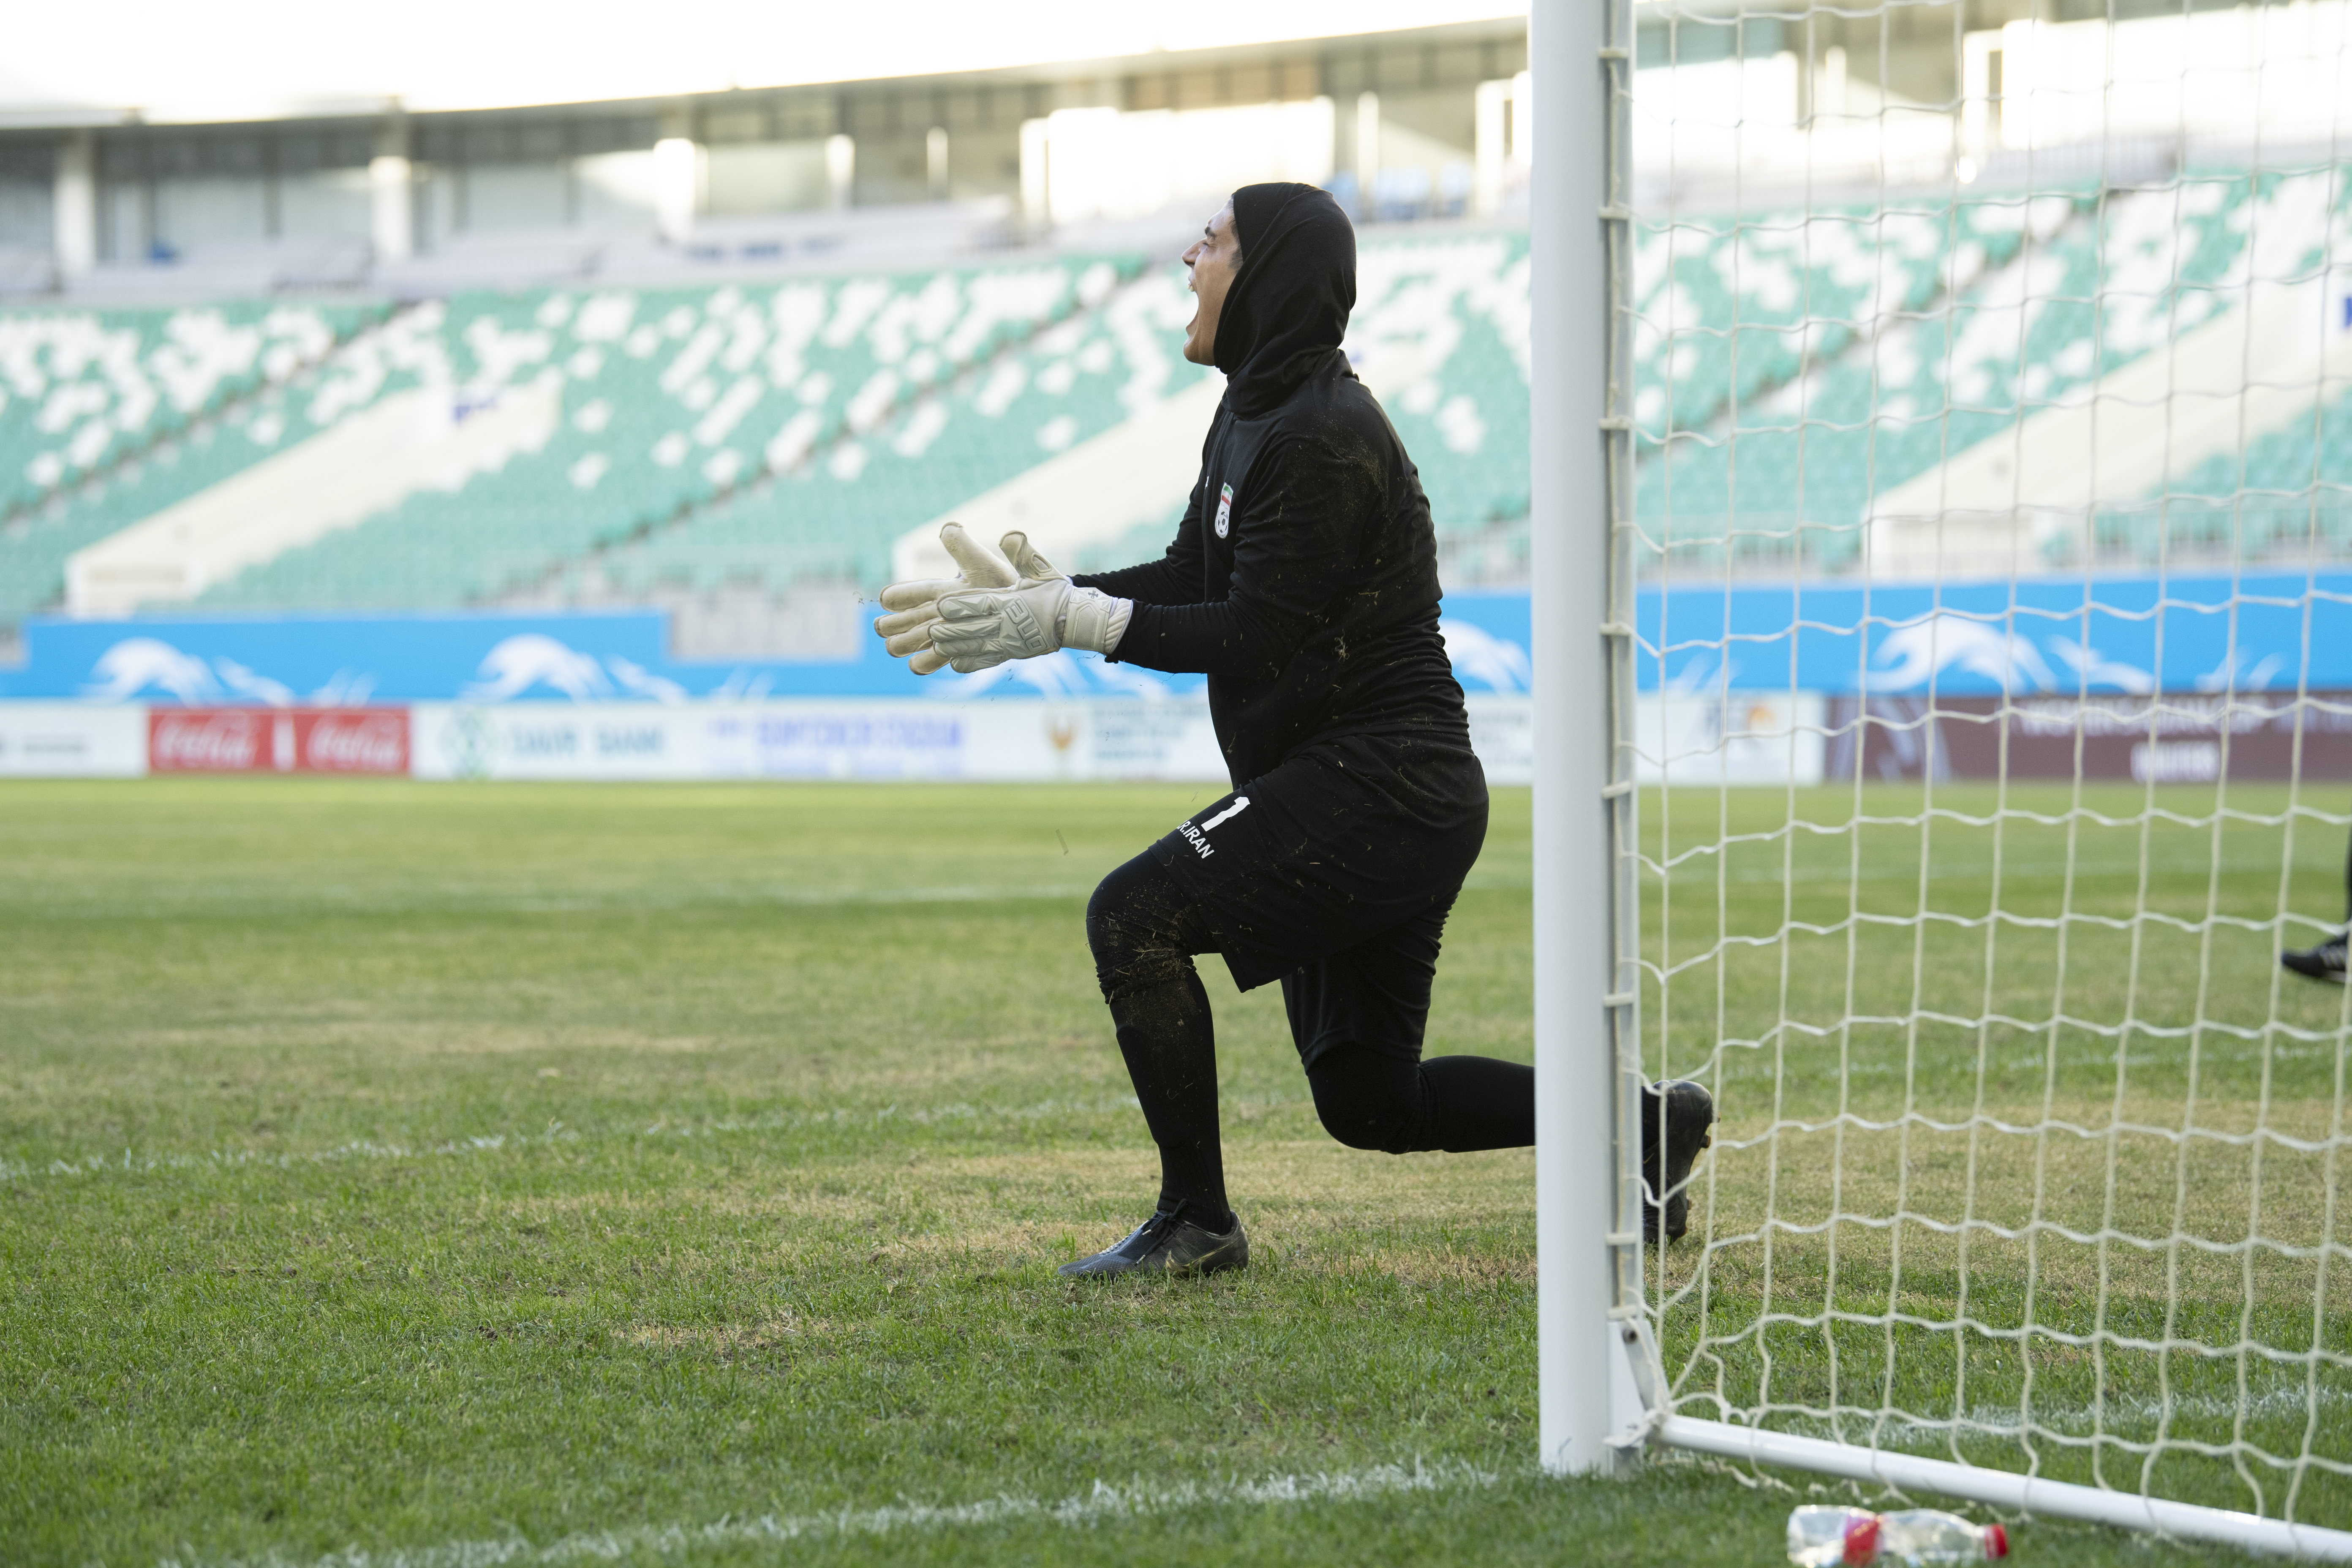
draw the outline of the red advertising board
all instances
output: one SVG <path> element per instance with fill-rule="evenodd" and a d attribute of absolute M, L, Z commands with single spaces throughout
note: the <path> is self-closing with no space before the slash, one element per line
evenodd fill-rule
<path fill-rule="evenodd" d="M 410 715 L 404 707 L 298 711 L 294 716 L 296 766 L 306 772 L 406 775 L 410 771 Z"/>
<path fill-rule="evenodd" d="M 404 708 L 326 709 L 158 708 L 150 710 L 149 764 L 151 773 L 291 773 L 406 775 L 410 763 L 409 715 Z"/>

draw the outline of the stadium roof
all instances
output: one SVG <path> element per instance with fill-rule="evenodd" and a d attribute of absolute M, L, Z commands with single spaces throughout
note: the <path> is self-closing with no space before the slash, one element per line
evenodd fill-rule
<path fill-rule="evenodd" d="M 412 0 L 402 7 L 320 6 L 312 0 L 115 0 L 100 4 L 20 7 L 0 69 L 0 124 L 16 126 L 215 121 L 383 112 L 387 108 L 430 111 L 641 99 L 754 88 L 1039 67 L 1414 28 L 1525 15 L 1513 0 L 1257 0 L 1250 5 L 1190 8 L 1140 0 L 1023 0 L 1012 5 L 975 6 L 963 0 L 908 0 L 872 8 L 746 0 L 673 0 L 660 7 L 524 0 Z"/>

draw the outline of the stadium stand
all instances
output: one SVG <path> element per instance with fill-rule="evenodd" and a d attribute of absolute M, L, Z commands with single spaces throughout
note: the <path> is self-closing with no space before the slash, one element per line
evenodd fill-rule
<path fill-rule="evenodd" d="M 1387 409 L 1419 468 L 1442 539 L 1527 515 L 1528 460 L 1527 243 L 1523 233 L 1501 232 L 1366 245 L 1360 258 L 1358 308 L 1350 322 L 1350 352 L 1368 365 L 1388 353 L 1405 353 L 1413 363 L 1400 392 L 1387 399 Z"/>
<path fill-rule="evenodd" d="M 2315 265 L 2344 210 L 2332 171 L 2294 176 L 2196 175 L 2157 188 L 2005 202 L 1997 195 L 1914 214 L 1890 214 L 1861 251 L 1852 225 L 1815 221 L 1790 230 L 1759 221 L 1759 233 L 1802 248 L 1832 235 L 1831 265 L 1809 249 L 1806 267 L 1750 265 L 1748 229 L 1680 226 L 1645 230 L 1641 297 L 1638 511 L 1654 552 L 1679 567 L 1735 559 L 1793 561 L 1832 571 L 1855 562 L 1872 498 L 2079 390 L 2230 305 L 2248 277 L 2282 278 Z M 1853 312 L 1811 345 L 1780 329 L 1801 290 L 1826 284 Z M 2146 555 L 2156 507 L 2104 517 L 2096 539 L 2101 553 Z M 1727 277 L 1738 289 L 1709 308 L 1733 328 L 1700 329 L 1676 287 L 1720 286 Z M 1700 258 L 1680 256 L 1685 234 L 1699 235 Z"/>
<path fill-rule="evenodd" d="M 254 304 L 195 309 L 0 314 L 0 623 L 55 604 L 61 595 L 65 559 L 74 551 L 212 484 L 330 420 L 289 411 L 289 393 L 341 344 L 351 344 L 387 313 L 381 306 Z"/>
<path fill-rule="evenodd" d="M 371 313 L 360 307 L 252 305 L 165 310 L 81 311 L 0 315 L 0 515 L 12 517 L 49 498 L 72 480 L 98 472 L 263 385 L 283 383 L 356 330 Z"/>
<path fill-rule="evenodd" d="M 871 586 L 887 576 L 893 539 L 1199 378 L 1179 352 L 1189 307 L 1178 271 L 1130 254 L 688 287 L 468 292 L 412 307 L 279 305 L 0 316 L 0 622 L 57 604 L 67 555 L 406 386 L 446 387 L 463 411 L 526 385 L 560 387 L 563 420 L 544 446 L 242 572 L 198 601 L 216 610 L 667 603 L 730 593 L 782 598 L 808 582 Z M 1637 245 L 1637 513 L 1664 562 L 1780 562 L 1834 571 L 1856 561 L 1873 499 L 2230 306 L 2243 281 L 2314 265 L 2347 207 L 2325 170 L 2302 176 L 2195 175 L 2149 190 L 1974 196 L 1908 211 L 1727 222 L 1685 217 L 1642 229 Z M 1490 574 L 1523 570 L 1528 505 L 1527 248 L 1523 232 L 1452 227 L 1364 237 L 1350 353 L 1384 370 L 1390 413 L 1417 458 L 1445 549 Z M 2166 552 L 2352 543 L 2352 401 L 2329 406 L 2095 518 L 2091 546 L 2101 559 L 2148 561 Z M 1067 563 L 1081 569 L 1156 552 L 1175 520 L 1169 515 Z"/>
<path fill-rule="evenodd" d="M 1080 310 L 982 363 L 971 363 L 953 380 L 929 376 L 887 414 L 825 426 L 813 419 L 786 425 L 772 463 L 774 480 L 575 568 L 566 586 L 571 603 L 644 598 L 664 588 L 714 588 L 730 580 L 782 587 L 800 575 L 829 577 L 872 584 L 886 580 L 897 535 L 1108 427 L 1132 411 L 1197 380 L 1202 373 L 1181 359 L 1178 347 L 1190 304 L 1170 271 L 1097 262 L 1076 280 Z"/>
<path fill-rule="evenodd" d="M 883 578 L 893 538 L 1198 378 L 1178 351 L 1188 306 L 1177 271 L 1131 254 L 689 287 L 469 292 L 413 307 L 282 305 L 0 316 L 1 620 L 57 605 L 65 556 L 406 385 L 443 386 L 477 405 L 521 384 L 560 384 L 563 423 L 548 443 L 448 489 L 423 487 L 392 510 L 214 585 L 199 603 L 225 609 L 610 604 Z M 2147 190 L 1965 197 L 1940 206 L 1786 223 L 1685 218 L 1643 230 L 1638 246 L 1638 514 L 1661 556 L 1679 565 L 1734 558 L 1841 570 L 1856 561 L 1872 500 L 2231 306 L 2243 281 L 2315 265 L 2347 208 L 2329 170 L 2301 175 L 2196 174 Z M 1490 571 L 1524 558 L 1527 502 L 1526 237 L 1512 230 L 1428 229 L 1365 237 L 1350 353 L 1384 367 L 1390 412 L 1420 465 L 1445 547 L 1488 549 Z M 2352 542 L 2352 404 L 2334 404 L 2096 517 L 2091 546 L 2101 559 L 2141 561 L 2242 542 L 2257 555 L 2315 538 L 2331 552 Z M 1080 568 L 1155 552 L 1174 519 L 1171 515 L 1068 564 Z"/>
<path fill-rule="evenodd" d="M 2305 414 L 2251 438 L 2241 452 L 2211 457 L 2150 492 L 2136 506 L 2102 511 L 2094 521 L 2095 549 L 2104 557 L 2139 563 L 2241 552 L 2252 556 L 2340 555 L 2352 547 L 2352 397 L 2340 381 L 2330 381 Z M 2219 215 L 2248 240 L 2231 251 L 2229 267 L 2214 276 L 2213 287 L 2223 288 L 2252 273 L 2264 278 L 2313 274 L 2352 237 L 2352 197 L 2340 171 L 2322 170 L 2292 176 L 2266 175 L 2250 187 L 2245 176 L 2211 175 L 2194 185 L 2199 210 L 2191 218 L 2210 232 Z M 2327 326 L 2338 331 L 2352 328 L 2352 319 L 2336 314 Z"/>
<path fill-rule="evenodd" d="M 2321 557 L 2340 557 L 2352 548 L 2352 396 L 2315 407 L 2309 417 L 2254 438 L 2242 455 L 2211 458 L 2136 508 L 2101 511 L 2095 520 L 2097 547 L 2103 556 L 2147 563 L 2201 555 L 2293 556 L 2307 551 Z"/>
<path fill-rule="evenodd" d="M 1809 361 L 1836 356 L 1880 321 L 1920 310 L 1941 290 L 1965 288 L 2016 255 L 2028 227 L 2048 228 L 2068 208 L 2044 197 L 2031 213 L 2023 204 L 1988 201 L 1958 204 L 1941 211 L 1858 207 L 1789 220 L 1769 214 L 1729 225 L 1704 217 L 1648 227 L 1635 253 L 1638 351 L 1647 363 L 1638 410 L 1645 426 L 1670 416 L 1675 427 L 1695 428 L 1801 374 Z"/>
<path fill-rule="evenodd" d="M 66 368 L 101 391 L 137 345 L 166 371 L 177 363 L 158 350 L 240 332 L 238 353 L 174 405 L 197 411 L 130 461 L 84 443 L 97 477 L 37 491 L 16 510 L 29 521 L 0 535 L 9 589 L 0 619 L 58 605 L 66 557 L 407 387 L 444 389 L 464 415 L 525 386 L 558 387 L 563 416 L 553 437 L 492 470 L 418 488 L 392 508 L 206 588 L 197 606 L 219 611 L 683 602 L 688 595 L 751 592 L 782 598 L 807 582 L 871 585 L 886 578 L 894 538 L 1202 378 L 1180 351 L 1191 309 L 1179 269 L 1122 255 L 692 288 L 473 291 L 388 312 L 299 309 L 80 316 L 82 339 L 40 325 L 39 373 L 58 386 Z M 1526 241 L 1517 232 L 1457 232 L 1366 244 L 1352 353 L 1390 359 L 1391 413 L 1420 461 L 1443 533 L 1473 534 L 1526 515 Z M 20 397 L 6 411 L 16 470 L 62 474 L 73 432 L 35 431 Z M 1074 568 L 1157 552 L 1179 507 L 1167 515 Z M 0 320 L 23 338 L 47 317 Z"/>
<path fill-rule="evenodd" d="M 463 395 L 487 399 L 525 380 L 561 382 L 565 417 L 548 445 L 449 492 L 420 489 L 392 511 L 243 573 L 204 595 L 207 608 L 432 606 L 548 598 L 590 558 L 736 495 L 764 476 L 792 474 L 823 457 L 826 472 L 857 483 L 877 447 L 921 455 L 926 407 L 944 406 L 945 390 L 1072 311 L 1095 306 L 1140 265 L 1127 258 L 787 282 L 776 287 L 460 296 L 449 301 L 444 351 Z M 867 489 L 881 496 L 906 482 L 885 464 Z M 953 466 L 932 465 L 923 482 L 953 489 Z"/>

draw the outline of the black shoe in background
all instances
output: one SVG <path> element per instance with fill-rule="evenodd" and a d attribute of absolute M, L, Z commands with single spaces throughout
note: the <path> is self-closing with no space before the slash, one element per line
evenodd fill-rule
<path fill-rule="evenodd" d="M 1645 1191 L 1643 1210 L 1643 1238 L 1648 1242 L 1659 1242 L 1661 1227 L 1659 1194 L 1664 1194 L 1663 1230 L 1665 1240 L 1680 1239 L 1687 1228 L 1689 1200 L 1686 1184 L 1696 1158 L 1710 1144 L 1714 1109 L 1711 1096 L 1703 1086 L 1688 1080 L 1665 1080 L 1643 1087 L 1641 1110 Z M 1664 1103 L 1663 1167 L 1660 1145 L 1660 1098 Z"/>
<path fill-rule="evenodd" d="M 1159 1211 L 1112 1247 L 1059 1267 L 1057 1274 L 1069 1278 L 1109 1276 L 1140 1272 L 1160 1272 L 1183 1275 L 1210 1273 L 1244 1268 L 1248 1260 L 1247 1237 L 1236 1216 L 1224 1233 L 1213 1232 L 1181 1216 L 1181 1211 Z"/>
<path fill-rule="evenodd" d="M 2347 983 L 2347 933 L 2340 934 L 2308 950 L 2282 952 L 2280 963 L 2285 969 L 2314 979 L 2341 984 Z"/>

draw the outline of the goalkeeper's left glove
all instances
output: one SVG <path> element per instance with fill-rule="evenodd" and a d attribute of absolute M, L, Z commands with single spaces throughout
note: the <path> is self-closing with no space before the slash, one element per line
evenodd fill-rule
<path fill-rule="evenodd" d="M 1108 655 L 1116 649 L 1131 616 L 1132 603 L 1092 588 L 1076 587 L 1030 545 L 1024 533 L 1007 533 L 999 546 L 1020 577 L 1011 588 L 968 590 L 942 595 L 936 602 L 940 618 L 931 626 L 931 645 L 959 673 L 974 673 L 1013 659 L 1037 657 L 1067 647 Z"/>

